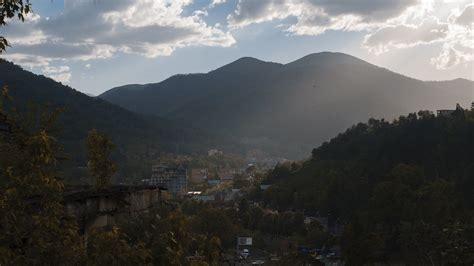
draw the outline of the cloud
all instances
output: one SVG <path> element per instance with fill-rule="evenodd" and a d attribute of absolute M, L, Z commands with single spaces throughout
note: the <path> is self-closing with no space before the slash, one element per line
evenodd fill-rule
<path fill-rule="evenodd" d="M 412 47 L 423 44 L 428 44 L 436 42 L 444 41 L 448 35 L 449 31 L 448 23 L 440 23 L 436 18 L 432 18 L 423 21 L 417 25 L 411 25 L 401 24 L 393 26 L 392 25 L 384 27 L 373 33 L 365 36 L 364 46 L 376 54 L 380 54 L 388 51 L 394 48 L 405 48 Z"/>
<path fill-rule="evenodd" d="M 298 0 L 295 4 L 287 0 L 250 1 L 252 0 L 240 0 L 234 13 L 229 15 L 228 18 L 229 25 L 233 28 L 241 28 L 251 24 L 271 21 L 277 19 L 284 19 L 290 16 L 297 16 L 301 11 L 301 7 L 302 3 Z"/>
<path fill-rule="evenodd" d="M 252 24 L 262 23 L 272 21 L 285 21 L 278 26 L 291 35 L 307 35 L 314 36 L 322 34 L 329 30 L 367 32 L 362 45 L 371 52 L 377 55 L 396 49 L 405 49 L 422 45 L 441 44 L 439 56 L 430 60 L 437 68 L 444 69 L 452 67 L 464 62 L 473 62 L 474 49 L 474 4 L 469 0 L 444 0 L 444 2 L 432 0 L 293 0 L 273 0 L 263 1 L 239 0 L 236 10 L 227 17 L 230 29 L 240 29 Z M 451 9 L 450 13 L 445 11 Z"/>
<path fill-rule="evenodd" d="M 410 7 L 419 3 L 419 0 L 379 0 L 375 1 L 371 0 L 274 0 L 262 1 L 240 0 L 234 13 L 228 16 L 228 20 L 231 27 L 236 28 L 240 28 L 254 23 L 258 23 L 291 17 L 295 17 L 297 22 L 289 27 L 287 30 L 292 33 L 309 35 L 316 35 L 321 33 L 328 29 L 340 29 L 349 28 L 359 30 L 366 27 L 371 23 L 384 22 L 387 20 L 398 16 Z M 339 22 L 342 18 L 343 22 Z"/>
<path fill-rule="evenodd" d="M 435 18 L 427 19 L 418 24 L 412 25 L 404 24 L 383 26 L 375 32 L 365 36 L 364 46 L 370 51 L 376 54 L 380 54 L 395 49 L 400 49 L 436 43 L 442 43 L 439 55 L 431 59 L 431 63 L 438 69 L 448 69 L 463 63 L 474 62 L 474 44 L 473 13 L 474 5 L 468 4 L 461 10 L 454 8 L 444 23 Z"/>
<path fill-rule="evenodd" d="M 455 14 L 453 15 L 454 21 L 454 23 L 460 25 L 465 26 L 471 28 L 474 26 L 474 4 L 470 4 L 472 5 L 467 5 L 464 9 L 460 14 Z"/>
<path fill-rule="evenodd" d="M 227 2 L 227 0 L 211 0 L 213 1 L 209 4 L 209 8 L 212 8 L 218 5 L 223 4 Z"/>
<path fill-rule="evenodd" d="M 449 31 L 448 35 L 445 39 L 442 48 L 442 52 L 436 57 L 431 60 L 434 65 L 439 69 L 448 69 L 462 63 L 467 63 L 474 62 L 474 4 L 468 4 L 461 11 L 453 10 L 448 20 L 449 26 Z"/>
<path fill-rule="evenodd" d="M 38 61 L 42 61 L 41 65 L 48 65 L 54 61 L 103 59 L 112 57 L 118 53 L 136 54 L 147 57 L 169 56 L 177 49 L 189 46 L 213 46 L 228 47 L 234 44 L 235 40 L 231 34 L 220 29 L 206 24 L 199 12 L 189 15 L 185 15 L 184 8 L 190 4 L 191 0 L 105 0 L 94 2 L 87 0 L 65 0 L 65 10 L 60 14 L 51 18 L 41 17 L 36 14 L 28 17 L 25 23 L 13 22 L 4 28 L 8 31 L 4 35 L 10 40 L 12 47 L 7 50 L 7 56 L 14 59 L 20 59 L 21 63 L 33 66 L 39 66 Z M 68 79 L 66 75 L 61 75 L 62 80 Z M 28 64 L 29 59 L 33 61 Z"/>
<path fill-rule="evenodd" d="M 69 83 L 72 76 L 70 69 L 68 66 L 60 66 L 56 67 L 52 66 L 45 66 L 47 67 L 43 68 L 43 73 L 44 73 L 48 76 L 57 81 L 65 83 Z"/>
<path fill-rule="evenodd" d="M 384 22 L 388 19 L 398 16 L 409 7 L 419 3 L 419 0 L 379 0 L 375 1 L 371 0 L 309 0 L 308 2 L 315 8 L 322 8 L 326 14 L 330 16 L 351 15 L 360 17 L 362 21 L 377 21 Z"/>

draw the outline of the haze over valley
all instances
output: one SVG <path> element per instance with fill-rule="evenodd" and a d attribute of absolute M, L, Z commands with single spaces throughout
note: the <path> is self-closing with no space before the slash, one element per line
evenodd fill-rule
<path fill-rule="evenodd" d="M 319 145 L 358 122 L 364 122 L 371 118 L 384 118 L 389 121 L 403 114 L 424 110 L 453 109 L 457 103 L 469 108 L 474 91 L 474 82 L 462 79 L 442 82 L 426 82 L 407 77 L 376 66 L 347 54 L 324 52 L 309 55 L 287 64 L 265 62 L 254 58 L 244 57 L 205 74 L 185 74 L 173 76 L 161 82 L 143 85 L 124 85 L 105 92 L 98 97 L 138 113 L 158 116 L 210 132 L 218 134 L 220 139 L 239 143 L 251 149 L 260 148 L 276 155 L 291 158 L 299 158 L 307 156 L 311 148 Z"/>
<path fill-rule="evenodd" d="M 474 265 L 474 2 L 468 0 L 53 0 L 1 0 L 0 5 L 0 265 L 182 265 L 186 266 L 309 265 L 353 266 L 366 265 Z"/>

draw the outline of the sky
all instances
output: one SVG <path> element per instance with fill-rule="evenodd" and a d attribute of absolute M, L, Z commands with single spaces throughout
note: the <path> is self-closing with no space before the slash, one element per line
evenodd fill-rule
<path fill-rule="evenodd" d="M 311 53 L 328 51 L 348 53 L 374 64 L 411 77 L 423 80 L 446 80 L 458 78 L 474 79 L 474 0 L 124 0 L 30 0 L 34 12 L 28 15 L 24 23 L 14 19 L 0 29 L 0 36 L 5 36 L 11 45 L 1 57 L 14 62 L 35 73 L 45 75 L 85 93 L 96 95 L 114 87 L 134 83 L 141 84 L 159 82 L 175 74 L 207 72 L 245 56 L 250 56 L 266 61 L 288 63 Z"/>

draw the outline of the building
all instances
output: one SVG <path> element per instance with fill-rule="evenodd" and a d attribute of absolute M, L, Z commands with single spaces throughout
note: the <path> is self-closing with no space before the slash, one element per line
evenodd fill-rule
<path fill-rule="evenodd" d="M 223 182 L 224 181 L 228 181 L 233 180 L 235 173 L 235 171 L 221 170 L 223 171 L 219 171 L 218 174 L 219 179 Z"/>
<path fill-rule="evenodd" d="M 455 110 L 449 110 L 445 109 L 447 110 L 437 110 L 437 116 L 440 117 L 451 117 Z"/>
<path fill-rule="evenodd" d="M 208 156 L 222 155 L 223 153 L 223 152 L 217 149 L 212 149 L 208 151 Z"/>
<path fill-rule="evenodd" d="M 171 166 L 157 165 L 152 167 L 152 175 L 150 179 L 150 185 L 155 186 L 162 186 L 168 190 L 168 191 L 174 195 L 181 195 L 187 193 L 187 170 L 184 166 L 180 165 L 176 166 Z"/>
<path fill-rule="evenodd" d="M 190 181 L 190 182 L 195 183 L 201 183 L 208 179 L 208 169 L 193 168 L 192 170 L 191 168 Z"/>
<path fill-rule="evenodd" d="M 210 202 L 215 201 L 215 195 L 194 195 L 193 198 L 195 200 L 205 202 Z"/>
<path fill-rule="evenodd" d="M 460 111 L 465 110 L 458 104 L 456 104 L 456 110 L 448 109 L 437 110 L 437 116 L 440 117 L 452 117 L 455 111 L 462 110 Z"/>
<path fill-rule="evenodd" d="M 243 194 L 240 189 L 225 189 L 216 193 L 215 198 L 216 196 L 216 200 L 227 202 L 230 201 L 234 201 L 241 197 L 242 197 Z"/>
<path fill-rule="evenodd" d="M 222 182 L 219 180 L 208 180 L 207 182 L 210 187 L 213 187 L 218 185 Z"/>

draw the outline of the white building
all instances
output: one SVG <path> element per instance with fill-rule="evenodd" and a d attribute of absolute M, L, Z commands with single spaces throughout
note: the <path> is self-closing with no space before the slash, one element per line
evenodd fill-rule
<path fill-rule="evenodd" d="M 152 167 L 152 175 L 150 179 L 150 185 L 158 186 L 162 186 L 168 189 L 169 192 L 175 195 L 181 194 L 185 194 L 187 191 L 187 169 L 181 165 L 175 166 L 171 166 L 157 165 Z"/>

